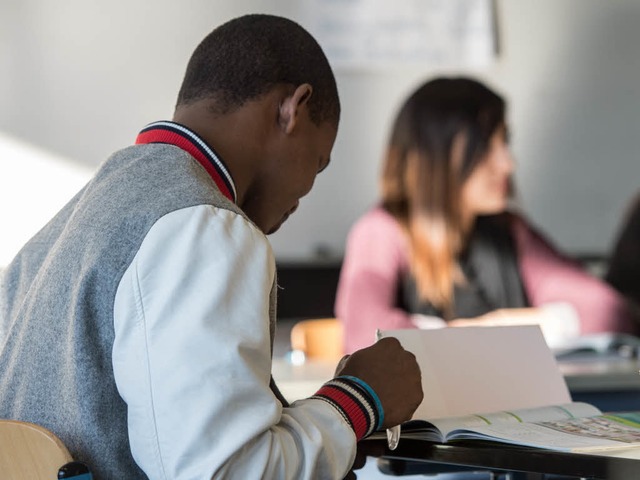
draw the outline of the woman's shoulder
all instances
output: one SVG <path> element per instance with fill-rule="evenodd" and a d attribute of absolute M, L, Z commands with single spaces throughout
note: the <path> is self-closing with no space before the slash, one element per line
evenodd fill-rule
<path fill-rule="evenodd" d="M 375 207 L 363 214 L 352 227 L 348 236 L 346 249 L 352 262 L 354 257 L 365 261 L 370 269 L 374 263 L 378 264 L 382 263 L 393 268 L 405 268 L 407 262 L 408 240 L 398 221 L 394 217 L 381 207 Z"/>
<path fill-rule="evenodd" d="M 377 230 L 381 229 L 396 232 L 400 232 L 400 225 L 396 219 L 388 212 L 384 208 L 377 206 L 370 209 L 359 218 L 354 225 L 353 229 L 367 229 L 365 230 L 373 229 Z"/>
<path fill-rule="evenodd" d="M 349 237 L 350 241 L 355 241 L 362 240 L 368 243 L 399 244 L 405 245 L 406 239 L 403 231 L 398 221 L 382 207 L 377 206 L 364 213 L 354 224 L 349 233 Z"/>
<path fill-rule="evenodd" d="M 520 212 L 510 211 L 504 214 L 509 227 L 514 237 L 545 244 L 551 246 L 553 242 L 549 238 L 541 229 L 524 214 Z"/>

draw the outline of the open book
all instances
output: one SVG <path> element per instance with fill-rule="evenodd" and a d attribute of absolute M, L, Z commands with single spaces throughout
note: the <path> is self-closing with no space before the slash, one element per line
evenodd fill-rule
<path fill-rule="evenodd" d="M 434 419 L 430 421 L 411 421 L 403 426 L 402 438 L 412 438 L 444 443 L 457 440 L 485 440 L 561 451 L 584 452 L 609 449 L 616 449 L 640 446 L 640 412 L 611 414 L 604 415 L 595 407 L 585 403 L 576 402 L 563 405 L 500 412 Z"/>
<path fill-rule="evenodd" d="M 586 403 L 572 402 L 563 377 L 550 350 L 538 326 L 470 327 L 433 330 L 396 330 L 379 332 L 380 337 L 392 336 L 398 338 L 405 348 L 415 354 L 421 369 L 424 399 L 411 421 L 403 425 L 401 438 L 410 438 L 441 442 L 474 439 L 565 451 L 587 451 L 626 448 L 640 445 L 640 412 L 604 415 L 595 407 Z"/>

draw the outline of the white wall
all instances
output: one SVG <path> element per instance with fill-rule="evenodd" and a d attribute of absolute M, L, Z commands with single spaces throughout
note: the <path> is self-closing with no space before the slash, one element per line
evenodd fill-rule
<path fill-rule="evenodd" d="M 624 207 L 637 188 L 640 169 L 635 146 L 640 135 L 640 55 L 635 51 L 640 42 L 640 4 L 635 0 L 498 0 L 502 54 L 494 66 L 473 73 L 503 92 L 509 101 L 514 153 L 518 162 L 517 181 L 523 205 L 532 218 L 562 246 L 574 252 L 607 252 Z M 101 2 L 90 0 L 2 0 L 0 10 L 0 131 L 94 168 L 113 151 L 132 142 L 138 130 L 148 122 L 169 118 L 188 57 L 199 40 L 217 25 L 237 15 L 256 11 L 286 15 L 305 24 L 300 0 L 206 0 L 174 1 L 116 0 Z M 437 72 L 432 69 L 409 68 L 386 72 L 336 71 L 343 108 L 341 128 L 332 157 L 332 166 L 319 177 L 314 191 L 304 200 L 299 211 L 272 239 L 277 255 L 283 259 L 307 259 L 321 249 L 339 257 L 349 225 L 376 200 L 378 170 L 389 123 L 399 103 L 415 85 Z M 0 223 L 4 221 L 12 205 L 0 205 Z M 34 200 L 44 202 L 37 192 L 33 192 Z"/>

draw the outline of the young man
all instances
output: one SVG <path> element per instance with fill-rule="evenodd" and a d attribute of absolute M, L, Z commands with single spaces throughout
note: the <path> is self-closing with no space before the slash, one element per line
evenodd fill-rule
<path fill-rule="evenodd" d="M 271 351 L 274 331 L 276 279 L 275 262 L 266 235 L 277 230 L 311 188 L 316 175 L 328 165 L 337 130 L 340 109 L 334 76 L 319 46 L 305 30 L 287 19 L 264 15 L 250 15 L 230 21 L 213 31 L 196 49 L 188 65 L 172 122 L 156 122 L 143 129 L 134 145 L 115 153 L 102 165 L 92 180 L 27 244 L 5 271 L 1 286 L 0 416 L 35 422 L 51 429 L 63 439 L 76 459 L 88 462 L 98 478 L 206 479 L 211 478 L 342 478 L 349 470 L 356 456 L 357 441 L 376 430 L 408 420 L 423 397 L 416 359 L 393 340 L 379 342 L 342 360 L 338 376 L 312 397 L 288 406 L 271 380 Z"/>

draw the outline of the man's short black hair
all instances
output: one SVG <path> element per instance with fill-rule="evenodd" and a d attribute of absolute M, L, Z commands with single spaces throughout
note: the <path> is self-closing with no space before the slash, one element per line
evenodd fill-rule
<path fill-rule="evenodd" d="M 213 30 L 196 48 L 188 64 L 185 76 L 177 100 L 177 107 L 207 98 L 214 99 L 216 112 L 225 113 L 239 107 L 245 102 L 261 96 L 278 84 L 290 84 L 296 86 L 308 82 L 314 89 L 308 105 L 311 120 L 318 125 L 326 121 L 338 124 L 340 107 L 335 79 L 327 59 L 318 43 L 304 28 L 289 19 L 265 14 L 251 14 L 234 19 Z"/>

